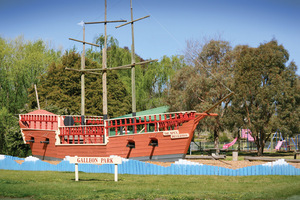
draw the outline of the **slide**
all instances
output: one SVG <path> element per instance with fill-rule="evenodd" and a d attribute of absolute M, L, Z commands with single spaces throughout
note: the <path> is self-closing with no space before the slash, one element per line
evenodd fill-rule
<path fill-rule="evenodd" d="M 233 141 L 227 144 L 225 144 L 223 145 L 223 149 L 227 149 L 236 143 L 237 139 L 236 137 Z"/>
<path fill-rule="evenodd" d="M 279 150 L 281 147 L 284 141 L 278 141 L 277 146 L 276 144 L 275 150 Z"/>
<path fill-rule="evenodd" d="M 252 137 L 252 133 L 250 129 L 242 129 L 241 131 L 242 135 L 241 133 L 241 138 L 246 139 L 248 139 L 248 141 L 253 142 L 254 142 L 254 138 Z"/>

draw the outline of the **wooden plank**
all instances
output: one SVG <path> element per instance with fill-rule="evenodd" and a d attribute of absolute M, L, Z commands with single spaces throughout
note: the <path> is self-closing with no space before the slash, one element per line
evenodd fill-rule
<path fill-rule="evenodd" d="M 74 40 L 72 41 L 80 42 L 84 44 L 88 44 L 93 46 L 100 47 L 100 45 L 95 44 L 84 41 L 79 40 L 71 38 L 68 39 L 70 40 Z"/>
<path fill-rule="evenodd" d="M 228 98 L 234 94 L 234 92 L 232 92 L 230 93 L 223 98 L 215 104 L 210 108 L 208 110 L 204 111 L 204 113 L 208 113 L 212 110 L 219 105 Z"/>
<path fill-rule="evenodd" d="M 127 22 L 127 20 L 116 20 L 110 21 L 104 20 L 106 21 L 102 21 L 90 22 L 85 22 L 85 24 L 92 24 L 107 23 L 112 23 L 123 22 Z"/>
<path fill-rule="evenodd" d="M 123 24 L 115 27 L 115 28 L 119 28 L 126 25 L 131 24 L 137 21 L 150 17 L 150 15 L 149 15 L 142 17 L 131 21 Z"/>
<path fill-rule="evenodd" d="M 77 70 L 79 69 L 67 68 L 68 67 L 64 68 L 67 70 L 79 72 L 91 74 L 101 75 L 101 73 L 94 72 L 90 72 L 85 70 Z"/>
<path fill-rule="evenodd" d="M 112 70 L 126 69 L 130 69 L 132 66 L 146 64 L 146 63 L 155 62 L 159 60 L 157 59 L 153 59 L 155 60 L 149 60 L 141 62 L 129 64 L 127 65 L 120 66 L 108 68 L 102 69 L 104 68 L 100 69 L 99 68 L 95 69 L 86 69 L 82 71 L 97 71 Z"/>
<path fill-rule="evenodd" d="M 224 159 L 227 157 L 224 155 L 216 155 L 212 156 L 204 155 L 186 155 L 186 157 L 184 158 L 189 159 L 213 159 L 211 160 L 220 159 Z"/>
<path fill-rule="evenodd" d="M 274 158 L 258 157 L 254 157 L 246 156 L 245 155 L 244 160 L 253 161 L 259 161 L 272 162 L 280 159 L 282 158 Z M 283 159 L 287 162 L 298 163 L 300 163 L 300 159 Z"/>

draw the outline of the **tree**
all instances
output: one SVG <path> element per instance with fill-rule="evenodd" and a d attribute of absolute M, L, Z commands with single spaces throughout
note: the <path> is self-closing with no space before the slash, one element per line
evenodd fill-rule
<path fill-rule="evenodd" d="M 60 51 L 55 51 L 49 48 L 42 39 L 33 42 L 24 40 L 21 36 L 13 40 L 7 40 L 0 37 L 0 153 L 11 155 L 25 156 L 29 154 L 29 148 L 24 145 L 18 123 L 18 118 L 14 115 L 20 113 L 28 99 L 28 88 L 32 87 L 32 84 L 35 84 L 39 82 L 38 77 L 46 71 L 50 62 L 59 60 L 60 56 Z"/>
<path fill-rule="evenodd" d="M 172 111 L 179 110 L 195 110 L 199 112 L 203 112 L 222 99 L 229 93 L 226 89 L 226 85 L 230 87 L 232 83 L 231 82 L 232 72 L 233 74 L 232 63 L 233 60 L 231 52 L 231 47 L 228 42 L 220 40 L 212 40 L 203 45 L 199 45 L 188 43 L 187 60 L 191 65 L 183 68 L 177 72 L 171 81 L 171 85 L 167 99 L 167 103 Z M 223 105 L 213 111 L 220 115 L 214 120 L 213 119 L 207 120 L 206 127 L 214 132 L 215 147 L 218 148 L 218 142 L 219 132 L 223 127 L 223 116 L 229 104 L 230 100 L 226 100 Z M 191 46 L 201 48 L 188 48 Z"/>
<path fill-rule="evenodd" d="M 8 41 L 0 38 L 0 103 L 1 107 L 6 107 L 10 113 L 18 113 L 18 110 L 23 108 L 24 104 L 27 102 L 28 92 L 27 90 L 34 84 L 38 83 L 38 77 L 46 71 L 49 64 L 53 61 L 58 60 L 60 56 L 60 52 L 57 52 L 48 48 L 42 40 L 38 40 L 34 42 L 24 41 L 23 37 L 19 37 L 14 40 Z"/>
<path fill-rule="evenodd" d="M 262 155 L 264 150 L 265 142 L 269 139 L 271 132 L 280 127 L 285 129 L 287 132 L 299 130 L 299 125 L 292 125 L 291 120 L 299 120 L 299 88 L 297 88 L 297 80 L 295 73 L 296 67 L 293 62 L 288 68 L 286 64 L 289 58 L 287 50 L 274 39 L 268 43 L 262 44 L 257 48 L 251 48 L 247 46 L 237 46 L 235 49 L 235 61 L 234 65 L 235 69 L 234 77 L 235 95 L 232 102 L 232 110 L 234 117 L 240 126 L 245 126 L 251 129 L 258 151 L 258 155 Z"/>
<path fill-rule="evenodd" d="M 163 56 L 160 62 L 155 62 L 142 66 L 137 69 L 139 75 L 137 78 L 138 86 L 138 94 L 142 96 L 137 103 L 138 107 L 142 110 L 153 108 L 165 105 L 167 103 L 163 100 L 167 94 L 167 91 L 170 86 L 170 82 L 176 71 L 177 71 L 185 66 L 185 64 L 183 56 L 170 56 L 172 57 Z"/>
<path fill-rule="evenodd" d="M 81 91 L 80 86 L 80 74 L 76 72 L 65 70 L 66 67 L 76 69 L 80 69 L 81 62 L 81 58 L 79 54 L 73 51 L 66 52 L 62 59 L 61 63 L 53 63 L 51 64 L 47 73 L 42 76 L 38 87 L 41 107 L 44 108 L 55 108 L 56 110 L 60 110 L 61 114 L 80 114 Z M 111 117 L 115 117 L 129 113 L 130 107 L 129 96 L 122 82 L 116 73 L 117 72 L 108 72 L 108 113 Z M 102 115 L 102 83 L 100 75 L 88 74 L 85 77 L 86 97 L 86 114 L 91 115 Z M 30 108 L 34 109 L 36 107 L 35 94 L 33 88 L 30 89 Z M 86 69 L 96 68 L 100 68 L 97 62 L 86 59 Z"/>
<path fill-rule="evenodd" d="M 184 61 L 183 56 L 174 56 L 170 57 L 164 56 L 160 62 L 149 63 L 142 65 L 136 65 L 136 101 L 138 111 L 158 107 L 164 105 L 163 97 L 172 77 L 176 71 L 184 66 Z M 119 47 L 118 41 L 114 37 L 108 36 L 107 53 L 107 64 L 109 68 L 130 64 L 131 62 L 131 54 L 130 50 L 126 47 L 123 48 Z M 124 84 L 126 88 L 128 94 L 131 95 L 131 69 L 125 70 L 119 70 L 116 72 Z M 98 62 L 101 67 L 102 64 L 102 52 L 97 52 L 92 48 L 87 51 L 87 57 L 92 59 Z M 104 36 L 100 35 L 96 41 L 100 46 L 101 51 L 104 43 Z M 136 62 L 144 61 L 145 60 L 136 54 Z"/>
<path fill-rule="evenodd" d="M 19 128 L 18 119 L 17 117 L 10 113 L 8 111 L 4 106 L 0 110 L 0 154 L 4 154 L 8 155 L 25 157 L 29 155 L 30 153 L 30 148 L 26 145 L 24 144 L 21 133 Z"/>

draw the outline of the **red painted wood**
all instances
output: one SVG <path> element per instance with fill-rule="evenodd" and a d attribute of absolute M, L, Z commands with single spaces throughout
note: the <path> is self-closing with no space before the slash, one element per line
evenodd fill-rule
<path fill-rule="evenodd" d="M 65 127 L 61 127 L 59 137 L 62 139 L 60 145 L 55 145 L 56 138 L 56 131 L 46 130 L 49 126 L 54 129 L 54 123 L 52 124 L 49 122 L 57 122 L 59 119 L 55 116 L 40 118 L 33 115 L 28 115 L 20 119 L 19 123 L 26 140 L 30 140 L 34 137 L 35 143 L 26 143 L 31 146 L 32 154 L 44 157 L 51 157 L 63 159 L 66 156 L 92 156 L 103 157 L 113 155 L 117 155 L 125 158 L 140 157 L 147 157 L 172 154 L 186 154 L 193 136 L 195 128 L 200 120 L 207 116 L 207 114 L 198 114 L 197 118 L 194 113 L 184 114 L 180 113 L 171 115 L 164 114 L 164 120 L 160 114 L 157 120 L 156 116 L 150 117 L 148 122 L 144 116 L 144 121 L 131 119 L 125 120 L 120 119 L 107 121 L 105 125 L 107 130 L 112 130 L 115 134 L 119 134 L 120 127 L 125 127 L 123 134 L 109 137 L 106 145 L 103 144 L 104 126 L 95 126 L 85 127 L 84 132 L 81 126 Z M 134 131 L 136 132 L 138 126 L 145 126 L 148 124 L 154 124 L 154 129 L 161 132 L 150 133 L 145 127 L 145 133 L 127 134 L 128 128 L 134 126 Z M 171 139 L 171 136 L 164 136 L 162 131 L 173 130 L 178 130 L 180 134 L 185 133 L 189 134 L 188 138 Z M 37 126 L 45 128 L 45 130 L 31 130 L 27 122 L 31 123 L 36 122 L 35 120 L 45 122 L 45 121 L 50 123 L 42 126 L 38 125 Z M 150 141 L 154 138 L 159 142 L 157 147 L 149 146 Z M 129 140 L 135 143 L 135 148 L 130 149 L 127 145 Z M 82 143 L 86 145 L 74 144 L 69 144 L 72 140 L 78 143 Z M 46 141 L 48 138 L 49 144 L 40 143 L 40 141 Z M 158 130 L 157 123 L 159 123 L 159 130 Z M 99 119 L 95 119 L 100 123 Z M 94 145 L 91 143 L 99 143 Z M 62 140 L 66 138 L 66 141 Z"/>

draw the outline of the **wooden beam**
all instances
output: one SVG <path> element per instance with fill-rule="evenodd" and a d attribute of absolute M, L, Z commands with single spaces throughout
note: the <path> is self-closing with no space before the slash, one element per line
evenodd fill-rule
<path fill-rule="evenodd" d="M 93 24 L 106 23 L 110 23 L 123 22 L 127 22 L 127 20 L 118 20 L 110 21 L 105 20 L 105 21 L 91 22 L 85 22 L 85 24 Z"/>
<path fill-rule="evenodd" d="M 219 105 L 228 98 L 232 96 L 234 93 L 235 92 L 232 92 L 230 93 L 215 104 L 210 108 L 208 110 L 204 111 L 204 113 L 208 113 L 212 110 Z"/>
<path fill-rule="evenodd" d="M 213 155 L 215 156 L 207 155 L 187 155 L 186 154 L 185 159 L 191 159 L 189 160 L 198 159 L 196 160 L 201 159 L 210 159 L 214 160 L 225 159 L 226 157 L 226 155 Z"/>
<path fill-rule="evenodd" d="M 34 84 L 35 91 L 36 97 L 38 108 L 39 111 L 40 109 L 40 107 L 38 95 L 36 84 Z"/>
<path fill-rule="evenodd" d="M 123 24 L 115 27 L 115 28 L 119 28 L 126 25 L 130 24 L 143 19 L 150 17 L 150 15 L 149 15 L 142 17 L 131 21 Z"/>
<path fill-rule="evenodd" d="M 106 70 L 104 70 L 102 74 L 102 83 L 103 91 L 102 95 L 103 107 L 103 118 L 105 121 L 108 117 L 107 96 L 107 75 Z M 104 39 L 104 47 L 102 50 L 102 69 L 105 69 L 107 68 L 107 23 L 104 23 L 104 30 L 105 34 Z M 105 0 L 105 21 L 107 21 L 107 0 Z"/>
<path fill-rule="evenodd" d="M 93 46 L 100 47 L 100 45 L 95 44 L 83 41 L 71 38 L 68 39 L 70 40 L 74 40 L 72 41 L 80 42 L 84 44 L 88 44 Z"/>
<path fill-rule="evenodd" d="M 67 68 L 66 66 L 65 70 L 67 70 L 79 72 L 91 74 L 101 75 L 101 73 L 94 72 L 90 72 L 85 70 L 80 70 L 71 68 Z"/>
<path fill-rule="evenodd" d="M 98 68 L 96 69 L 85 69 L 85 71 L 97 71 L 112 70 L 126 69 L 130 69 L 132 66 L 146 64 L 146 63 L 155 62 L 159 60 L 157 59 L 153 59 L 155 60 L 151 60 L 135 63 L 134 63 L 126 65 L 115 67 L 103 69 Z"/>
<path fill-rule="evenodd" d="M 85 74 L 83 73 L 81 73 L 81 116 L 84 116 L 85 114 Z M 85 69 L 85 42 L 83 44 L 83 49 L 81 57 L 81 70 Z M 83 41 L 85 41 L 85 30 L 85 26 L 83 26 Z"/>
<path fill-rule="evenodd" d="M 256 157 L 246 156 L 245 155 L 244 160 L 251 161 L 260 161 L 269 162 L 273 162 L 280 159 L 281 158 L 276 158 L 260 157 Z M 283 159 L 287 162 L 298 163 L 300 163 L 300 160 L 298 159 Z"/>

